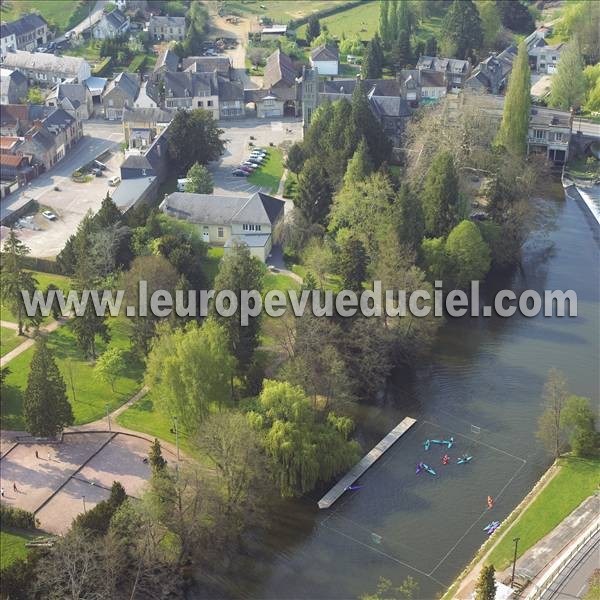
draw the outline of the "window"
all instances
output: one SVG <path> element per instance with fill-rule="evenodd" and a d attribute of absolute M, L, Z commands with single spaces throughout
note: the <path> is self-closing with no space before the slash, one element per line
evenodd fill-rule
<path fill-rule="evenodd" d="M 214 106 L 213 105 L 213 101 L 212 100 L 208 100 L 207 102 L 207 106 L 210 107 Z"/>
<path fill-rule="evenodd" d="M 224 231 L 223 227 L 218 227 L 218 236 L 219 238 L 223 238 L 224 236 Z"/>
<path fill-rule="evenodd" d="M 534 138 L 537 140 L 544 140 L 546 137 L 545 133 L 547 133 L 543 130 L 537 129 L 534 129 Z"/>
<path fill-rule="evenodd" d="M 198 101 L 197 104 L 197 106 L 201 108 L 202 106 L 203 108 L 203 101 Z"/>

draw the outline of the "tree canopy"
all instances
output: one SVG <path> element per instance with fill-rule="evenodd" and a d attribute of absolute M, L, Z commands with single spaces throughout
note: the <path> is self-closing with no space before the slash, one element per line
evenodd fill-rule
<path fill-rule="evenodd" d="M 476 6 L 472 0 L 454 0 L 444 17 L 442 24 L 442 52 L 444 56 L 450 56 L 462 59 L 469 59 L 475 50 L 481 48 L 483 41 L 483 35 L 480 17 Z"/>

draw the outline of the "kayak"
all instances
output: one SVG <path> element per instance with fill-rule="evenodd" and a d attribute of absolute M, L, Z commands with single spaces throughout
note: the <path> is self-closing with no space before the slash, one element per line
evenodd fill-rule
<path fill-rule="evenodd" d="M 500 523 L 499 521 L 493 521 L 487 525 L 483 528 L 484 531 L 488 531 L 488 533 L 490 529 L 494 528 L 494 529 L 498 527 Z"/>
<path fill-rule="evenodd" d="M 449 450 L 451 448 L 454 442 L 454 438 L 452 436 L 449 441 L 445 441 L 446 444 Z"/>
<path fill-rule="evenodd" d="M 424 465 L 423 463 L 422 468 L 431 474 L 435 476 L 436 475 L 436 471 L 432 468 L 425 464 Z"/>
<path fill-rule="evenodd" d="M 498 521 L 496 524 L 487 531 L 488 535 L 492 535 L 498 528 L 500 525 L 500 523 Z"/>
<path fill-rule="evenodd" d="M 465 464 L 471 461 L 473 458 L 472 456 L 468 456 L 463 458 L 462 457 L 457 460 L 457 464 Z"/>
<path fill-rule="evenodd" d="M 429 439 L 424 442 L 424 448 L 425 450 L 429 450 L 430 445 L 431 441 Z"/>

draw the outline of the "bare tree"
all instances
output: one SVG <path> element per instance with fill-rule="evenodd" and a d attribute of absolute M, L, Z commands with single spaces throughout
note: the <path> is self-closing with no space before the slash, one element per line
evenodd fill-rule
<path fill-rule="evenodd" d="M 543 401 L 544 411 L 539 418 L 537 436 L 548 450 L 552 453 L 555 459 L 560 457 L 565 448 L 565 436 L 561 419 L 561 415 L 568 397 L 568 392 L 566 378 L 562 372 L 554 368 L 549 371 L 547 380 L 544 388 Z"/>

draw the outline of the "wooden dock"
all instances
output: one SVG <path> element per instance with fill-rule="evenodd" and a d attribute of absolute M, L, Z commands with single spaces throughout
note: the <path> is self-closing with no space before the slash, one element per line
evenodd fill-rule
<path fill-rule="evenodd" d="M 406 417 L 391 431 L 367 454 L 337 483 L 319 500 L 318 505 L 320 509 L 328 508 L 332 506 L 355 481 L 361 476 L 411 427 L 415 424 L 416 420 L 410 417 Z"/>

